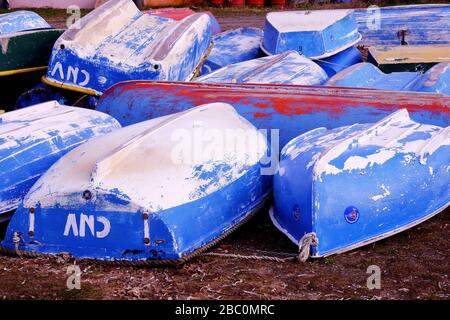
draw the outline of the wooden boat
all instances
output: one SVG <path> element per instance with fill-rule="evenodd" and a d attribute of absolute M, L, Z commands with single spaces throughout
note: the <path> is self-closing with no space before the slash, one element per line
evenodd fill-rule
<path fill-rule="evenodd" d="M 10 5 L 10 9 L 19 8 L 47 8 L 62 9 L 66 9 L 71 6 L 76 6 L 82 9 L 93 9 L 97 0 L 38 0 L 40 1 L 32 0 L 8 0 Z"/>
<path fill-rule="evenodd" d="M 405 71 L 412 72 L 416 71 L 425 72 L 436 64 L 443 62 L 450 62 L 450 44 L 446 44 L 440 45 L 437 44 L 433 45 L 384 46 L 374 46 L 369 48 L 367 61 L 375 65 L 382 71 L 387 73 L 394 72 L 403 72 Z"/>
<path fill-rule="evenodd" d="M 318 10 L 314 11 L 297 11 L 271 12 L 267 14 L 264 27 L 264 39 L 261 47 L 266 54 L 276 54 L 284 52 L 288 50 L 294 50 L 307 57 L 320 59 L 334 55 L 358 43 L 361 38 L 357 28 L 356 21 L 353 16 L 353 10 Z"/>
<path fill-rule="evenodd" d="M 268 148 L 265 136 L 244 119 L 228 104 L 216 103 L 193 108 L 181 113 L 136 124 L 88 142 L 69 153 L 48 170 L 32 188 L 11 220 L 2 247 L 12 250 L 16 249 L 13 238 L 20 234 L 23 240 L 18 245 L 18 250 L 52 254 L 67 252 L 76 257 L 113 261 L 133 261 L 144 264 L 175 264 L 183 262 L 214 244 L 252 216 L 271 193 L 272 176 L 262 174 L 260 160 L 266 155 Z"/>
<path fill-rule="evenodd" d="M 211 52 L 205 61 L 201 69 L 201 75 L 205 75 L 211 72 L 226 66 L 237 63 L 259 58 L 264 55 L 260 48 L 263 36 L 263 31 L 258 28 L 239 28 L 226 31 L 215 36 L 213 42 L 214 42 L 214 46 Z"/>
<path fill-rule="evenodd" d="M 91 138 L 110 132 L 121 127 L 117 121 L 105 114 L 96 111 L 60 105 L 53 101 L 0 115 L 0 220 L 4 218 L 3 214 L 17 208 L 25 195 L 37 179 L 54 163 L 67 152 Z"/>
<path fill-rule="evenodd" d="M 450 205 L 450 173 L 449 169 L 450 157 L 450 127 L 442 127 L 415 122 L 410 118 L 405 108 L 373 124 L 357 124 L 332 130 L 318 128 L 299 136 L 287 144 L 282 150 L 278 172 L 274 179 L 274 207 L 271 211 L 271 217 L 274 225 L 297 245 L 307 244 L 313 242 L 311 257 L 323 257 L 347 251 L 390 236 L 412 227 L 432 217 Z"/>
<path fill-rule="evenodd" d="M 195 82 L 214 83 L 250 83 L 273 84 L 288 84 L 311 85 L 319 85 L 324 83 L 328 78 L 326 73 L 321 67 L 311 60 L 301 55 L 294 51 L 286 51 L 284 53 L 247 61 L 226 66 L 204 76 L 197 78 Z"/>
<path fill-rule="evenodd" d="M 424 5 L 411 5 L 377 8 L 379 7 L 370 7 L 366 9 L 355 10 L 354 14 L 356 19 L 359 31 L 363 36 L 360 44 L 365 46 L 386 45 L 397 45 L 450 44 L 450 5 L 446 4 L 426 4 Z"/>
<path fill-rule="evenodd" d="M 447 127 L 450 123 L 450 97 L 436 94 L 347 88 L 301 86 L 289 85 L 218 84 L 140 81 L 132 81 L 118 84 L 107 90 L 101 98 L 96 110 L 110 114 L 124 126 L 190 109 L 198 105 L 216 101 L 232 104 L 239 113 L 259 129 L 278 130 L 273 133 L 279 135 L 279 147 L 283 147 L 286 143 L 300 134 L 318 127 L 334 128 L 359 123 L 364 123 L 376 121 L 401 108 L 407 108 L 413 119 L 418 122 Z"/>
<path fill-rule="evenodd" d="M 110 86 L 118 82 L 133 79 L 164 80 L 189 80 L 194 76 L 211 45 L 212 35 L 209 15 L 205 14 L 195 14 L 179 21 L 142 13 L 131 0 L 111 0 L 88 14 L 80 20 L 81 28 L 73 26 L 62 35 L 55 44 L 49 65 L 48 72 L 43 80 L 46 84 L 91 95 L 99 95 Z"/>
<path fill-rule="evenodd" d="M 450 95 L 450 86 L 447 84 L 450 83 L 450 62 L 437 64 L 424 74 L 420 72 L 395 72 L 387 74 L 383 73 L 375 66 L 369 63 L 361 63 L 350 67 L 332 77 L 327 81 L 326 85 L 331 86 L 340 86 L 391 90 L 427 92 L 435 92 Z"/>
<path fill-rule="evenodd" d="M 316 60 L 314 60 L 327 74 L 330 77 L 343 70 L 355 64 L 362 62 L 363 60 L 362 54 L 360 50 L 353 46 L 349 48 L 330 57 Z"/>

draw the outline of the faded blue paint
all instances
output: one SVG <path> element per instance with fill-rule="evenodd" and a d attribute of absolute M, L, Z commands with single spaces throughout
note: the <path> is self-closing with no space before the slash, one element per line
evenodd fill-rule
<path fill-rule="evenodd" d="M 411 129 L 409 118 L 379 124 L 375 126 L 361 124 L 330 130 L 323 128 L 317 129 L 296 138 L 287 144 L 282 152 L 278 173 L 274 176 L 274 198 L 275 208 L 271 213 L 271 217 L 277 227 L 297 245 L 304 234 L 314 232 L 318 239 L 318 247 L 312 247 L 312 257 L 319 257 L 341 252 L 363 245 L 404 230 L 444 210 L 450 203 L 450 189 L 448 188 L 450 179 L 450 143 L 449 128 L 422 125 L 415 123 Z M 379 157 L 378 161 L 360 169 L 355 161 L 352 168 L 352 159 L 361 159 L 365 161 L 371 157 Z M 421 150 L 435 144 L 436 149 L 432 152 L 419 155 Z M 328 160 L 328 154 L 335 155 L 336 151 L 339 159 L 332 164 Z M 395 132 L 407 134 L 406 140 L 398 141 Z M 387 137 L 380 144 L 367 139 L 376 140 L 378 135 Z M 352 219 L 348 219 L 348 208 L 356 209 Z M 323 168 L 328 163 L 337 172 L 327 171 Z M 427 136 L 415 134 L 422 129 L 431 134 Z M 389 157 L 383 158 L 385 152 L 395 152 Z M 366 146 L 365 140 L 375 145 Z"/>
<path fill-rule="evenodd" d="M 33 12 L 29 11 L 17 11 L 9 13 L 0 14 L 0 36 L 9 33 L 13 33 L 38 29 L 42 29 L 51 28 L 51 26 L 41 17 L 37 14 Z"/>
<path fill-rule="evenodd" d="M 341 52 L 330 57 L 321 59 L 315 62 L 324 69 L 329 77 L 330 77 L 343 70 L 346 68 L 358 63 L 362 62 L 363 60 L 362 54 L 360 50 L 353 46 Z"/>
<path fill-rule="evenodd" d="M 230 65 L 198 78 L 194 81 L 206 83 L 250 83 L 273 84 L 290 84 L 313 85 L 319 85 L 324 83 L 328 78 L 326 73 L 318 64 L 294 51 L 287 51 L 285 53 L 261 58 Z"/>
<path fill-rule="evenodd" d="M 263 36 L 263 31 L 258 28 L 239 28 L 220 33 L 214 37 L 214 47 L 202 66 L 201 71 L 201 75 L 205 75 L 211 72 L 226 66 L 237 63 L 262 57 L 264 55 L 260 47 Z"/>
<path fill-rule="evenodd" d="M 279 129 L 280 148 L 300 134 L 318 127 L 334 128 L 342 126 L 379 120 L 399 108 L 408 108 L 414 121 L 442 126 L 450 126 L 450 97 L 416 93 L 390 92 L 371 90 L 323 87 L 314 87 L 236 84 L 221 84 L 146 82 L 137 81 L 119 84 L 111 88 L 102 96 L 96 109 L 111 115 L 124 126 L 186 110 L 211 101 L 221 101 L 233 105 L 240 114 L 259 129 Z"/>
<path fill-rule="evenodd" d="M 354 14 L 357 21 L 359 31 L 363 37 L 361 43 L 366 46 L 383 45 L 401 45 L 403 39 L 408 45 L 429 44 L 450 44 L 450 5 L 444 4 L 426 4 L 424 5 L 410 5 L 390 7 L 372 8 L 355 10 Z M 402 35 L 402 30 L 406 31 L 404 37 Z"/>
<path fill-rule="evenodd" d="M 143 13 L 137 9 L 131 0 L 111 0 L 80 19 L 81 28 L 70 27 L 55 43 L 46 76 L 47 81 L 57 86 L 63 84 L 72 89 L 86 89 L 93 90 L 98 95 L 114 84 L 122 81 L 135 79 L 158 80 L 171 80 L 186 81 L 193 77 L 195 71 L 210 48 L 212 37 L 211 20 L 207 14 L 194 14 L 179 21 Z M 112 30 L 109 24 L 116 24 Z M 88 32 L 95 32 L 91 37 Z"/>
<path fill-rule="evenodd" d="M 113 183 L 114 170 L 107 173 L 105 180 L 95 182 L 92 176 L 100 161 L 105 160 L 104 155 L 109 158 L 122 151 L 117 145 L 126 147 L 143 139 L 150 128 L 161 129 L 158 125 L 169 119 L 156 119 L 125 128 L 91 141 L 76 149 L 58 162 L 37 182 L 11 220 L 2 246 L 14 250 L 13 236 L 16 232 L 22 239 L 19 245 L 20 250 L 52 254 L 67 252 L 79 258 L 91 258 L 103 260 L 128 260 L 179 259 L 208 244 L 219 237 L 253 213 L 271 193 L 272 176 L 261 174 L 261 165 L 258 158 L 249 152 L 245 153 L 255 160 L 248 163 L 234 162 L 243 175 L 237 176 L 228 173 L 230 166 L 219 161 L 211 166 L 206 160 L 207 168 L 193 165 L 192 176 L 186 178 L 190 182 L 195 181 L 193 190 L 197 190 L 197 181 L 216 184 L 214 191 L 203 192 L 201 187 L 198 194 L 179 205 L 171 206 L 174 202 L 163 198 L 163 192 L 158 190 L 150 190 L 147 195 L 149 202 L 144 201 L 135 195 L 128 195 Z M 81 171 L 80 178 L 73 181 L 70 188 L 64 190 L 58 189 L 59 184 L 72 174 L 74 169 Z M 162 188 L 167 187 L 167 183 L 177 178 L 172 175 L 188 165 L 180 164 L 177 170 L 168 171 L 164 178 L 157 182 Z M 81 235 L 80 220 L 81 214 L 92 217 L 94 231 L 87 226 L 85 234 Z M 75 236 L 73 229 L 65 234 L 69 215 L 75 215 L 79 233 Z M 100 151 L 98 158 L 84 158 L 84 153 L 94 151 L 97 144 L 108 147 Z M 31 237 L 28 232 L 30 227 L 29 217 L 30 205 L 34 208 L 34 233 Z M 243 119 L 236 114 L 229 128 L 242 128 Z M 106 225 L 101 222 L 102 217 L 109 221 L 110 227 L 107 235 L 100 237 L 97 232 L 104 230 Z M 144 213 L 148 214 L 149 244 L 145 243 L 145 228 Z M 92 196 L 88 199 L 81 197 L 87 187 Z M 191 121 L 202 120 L 204 125 L 208 118 L 203 118 L 198 114 Z M 145 155 L 158 157 L 158 150 L 153 152 L 149 149 Z M 264 146 L 259 147 L 253 152 L 267 151 L 268 147 L 264 142 Z M 137 184 L 127 190 L 143 189 L 147 186 Z M 121 161 L 114 161 L 115 168 L 120 172 Z M 257 130 L 245 121 L 247 130 Z M 147 174 L 156 168 L 149 166 Z M 185 121 L 186 117 L 179 117 L 180 121 Z M 170 137 L 164 143 L 171 144 Z M 172 127 L 178 129 L 179 122 Z M 178 195 L 173 193 L 173 198 L 177 199 Z M 143 164 L 148 159 L 142 158 Z M 155 207 L 162 204 L 164 208 Z M 119 176 L 119 180 L 127 177 Z"/>
<path fill-rule="evenodd" d="M 264 27 L 264 37 L 262 45 L 262 49 L 268 54 L 277 54 L 290 50 L 294 50 L 301 54 L 311 58 L 322 58 L 329 57 L 342 51 L 354 45 L 360 40 L 361 36 L 358 32 L 356 21 L 351 10 L 318 10 L 316 11 L 298 11 L 272 12 L 267 14 Z M 303 24 L 299 24 L 302 20 L 306 20 Z"/>
<path fill-rule="evenodd" d="M 360 63 L 350 67 L 332 77 L 327 81 L 326 85 L 331 86 L 341 86 L 361 88 L 368 88 L 390 90 L 428 92 L 440 93 L 450 95 L 450 62 L 444 62 L 434 66 L 424 74 L 417 72 L 396 72 L 385 74 L 372 64 L 368 63 Z"/>
<path fill-rule="evenodd" d="M 74 148 L 93 137 L 99 136 L 120 128 L 119 123 L 110 116 L 94 111 L 58 105 L 55 101 L 35 106 L 26 109 L 10 112 L 0 115 L 0 214 L 16 209 L 20 202 L 31 187 L 44 172 L 61 157 Z"/>

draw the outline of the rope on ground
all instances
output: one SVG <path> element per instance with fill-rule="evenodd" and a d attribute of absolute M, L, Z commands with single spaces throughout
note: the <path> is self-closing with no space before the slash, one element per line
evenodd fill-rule
<path fill-rule="evenodd" d="M 311 232 L 306 234 L 300 239 L 299 244 L 299 252 L 298 259 L 300 262 L 304 262 L 309 258 L 311 246 L 317 246 L 318 244 L 318 239 L 315 233 Z"/>

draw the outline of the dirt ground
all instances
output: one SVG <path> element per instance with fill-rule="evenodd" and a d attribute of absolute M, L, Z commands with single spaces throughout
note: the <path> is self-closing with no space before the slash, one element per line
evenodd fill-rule
<path fill-rule="evenodd" d="M 448 209 L 432 219 L 410 230 L 376 243 L 344 254 L 303 263 L 244 260 L 212 256 L 200 257 L 178 268 L 143 268 L 102 266 L 81 262 L 81 290 L 67 290 L 67 267 L 74 262 L 63 257 L 51 258 L 22 259 L 17 257 L 0 256 L 0 299 L 450 299 L 450 286 L 448 276 L 450 269 L 450 210 Z M 297 248 L 271 224 L 266 208 L 248 223 L 211 250 L 211 252 L 245 254 L 272 254 L 276 252 L 295 253 Z M 245 11 L 214 10 L 223 30 L 241 26 L 251 26 L 262 27 L 266 10 L 253 9 Z M 366 271 L 371 264 L 381 267 L 381 289 L 369 290 L 366 285 L 368 275 Z M 41 10 L 41 14 L 55 27 L 64 27 L 66 17 L 63 12 L 52 10 Z"/>
<path fill-rule="evenodd" d="M 450 224 L 449 209 L 430 220 L 412 229 L 371 245 L 343 254 L 304 263 L 261 261 L 205 256 L 193 260 L 178 268 L 148 268 L 104 266 L 81 262 L 81 290 L 68 290 L 66 286 L 67 278 L 67 268 L 72 262 L 63 257 L 30 259 L 5 256 L 0 256 L 0 299 L 450 299 L 450 287 L 448 275 L 450 269 Z M 296 253 L 296 247 L 270 223 L 266 208 L 249 222 L 209 252 L 261 255 L 263 251 L 282 253 Z M 367 285 L 367 267 L 375 264 L 381 268 L 381 289 L 368 290 Z"/>

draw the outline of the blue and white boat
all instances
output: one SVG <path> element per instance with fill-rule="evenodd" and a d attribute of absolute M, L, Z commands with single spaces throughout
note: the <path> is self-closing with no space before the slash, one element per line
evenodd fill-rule
<path fill-rule="evenodd" d="M 131 0 L 110 0 L 85 16 L 78 23 L 71 26 L 58 40 L 55 44 L 49 64 L 48 72 L 43 80 L 46 84 L 91 95 L 99 95 L 109 87 L 118 82 L 135 79 L 188 81 L 193 78 L 199 69 L 202 61 L 210 48 L 212 39 L 211 18 L 206 14 L 193 14 L 179 21 L 153 15 L 142 13 Z"/>
<path fill-rule="evenodd" d="M 32 188 L 10 222 L 5 239 L 2 243 L 3 248 L 36 253 L 52 254 L 67 252 L 76 257 L 112 261 L 135 261 L 139 263 L 180 263 L 212 245 L 250 218 L 271 194 L 272 175 L 262 175 L 262 161 L 268 151 L 266 136 L 238 114 L 230 104 L 214 103 L 193 108 L 184 112 L 139 123 L 92 140 L 69 153 L 48 170 Z"/>
<path fill-rule="evenodd" d="M 48 29 L 52 27 L 40 16 L 36 13 L 29 11 L 25 11 L 21 10 L 3 14 L 0 14 L 0 35 L 11 33 L 41 29 Z"/>
<path fill-rule="evenodd" d="M 306 259 L 311 248 L 310 257 L 322 257 L 347 251 L 387 237 L 412 227 L 432 217 L 450 205 L 450 128 L 418 123 L 410 119 L 407 109 L 400 109 L 382 120 L 373 124 L 357 124 L 330 130 L 318 128 L 301 135 L 289 142 L 282 150 L 278 173 L 274 178 L 274 207 L 271 211 L 271 219 L 278 229 L 303 248 Z"/>
<path fill-rule="evenodd" d="M 213 41 L 214 43 L 213 49 L 205 61 L 201 69 L 201 75 L 205 75 L 211 72 L 231 64 L 237 63 L 262 57 L 264 54 L 260 48 L 263 37 L 263 31 L 258 28 L 247 27 L 229 30 L 215 36 Z"/>
<path fill-rule="evenodd" d="M 194 81 L 206 83 L 246 83 L 269 84 L 286 84 L 309 85 L 319 85 L 324 83 L 328 78 L 327 74 L 318 64 L 294 51 L 288 51 L 281 54 L 261 58 L 230 65 L 198 78 Z"/>
<path fill-rule="evenodd" d="M 330 57 L 321 59 L 315 60 L 316 63 L 324 69 L 329 77 L 330 77 L 343 70 L 351 66 L 363 61 L 363 57 L 360 50 L 354 46 L 349 48 Z"/>
<path fill-rule="evenodd" d="M 110 116 L 100 112 L 84 109 L 60 105 L 53 101 L 20 110 L 5 113 L 0 116 L 0 220 L 3 220 L 2 215 L 17 208 L 25 195 L 41 175 L 62 156 L 72 149 L 92 138 L 108 133 L 120 128 L 119 123 Z"/>
<path fill-rule="evenodd" d="M 356 21 L 353 15 L 353 10 L 318 10 L 316 11 L 297 11 L 271 12 L 266 15 L 262 48 L 266 54 L 276 54 L 284 52 L 288 50 L 293 50 L 307 57 L 320 59 L 332 56 L 348 48 L 353 46 L 360 41 L 361 37 L 358 31 Z"/>
<path fill-rule="evenodd" d="M 329 79 L 326 84 L 328 86 L 340 86 L 362 88 L 367 88 L 389 90 L 425 92 L 432 92 L 450 95 L 450 62 L 444 62 L 434 66 L 425 73 L 415 72 L 393 72 L 388 74 L 384 73 L 371 63 L 360 63 L 350 67 L 338 73 Z"/>

